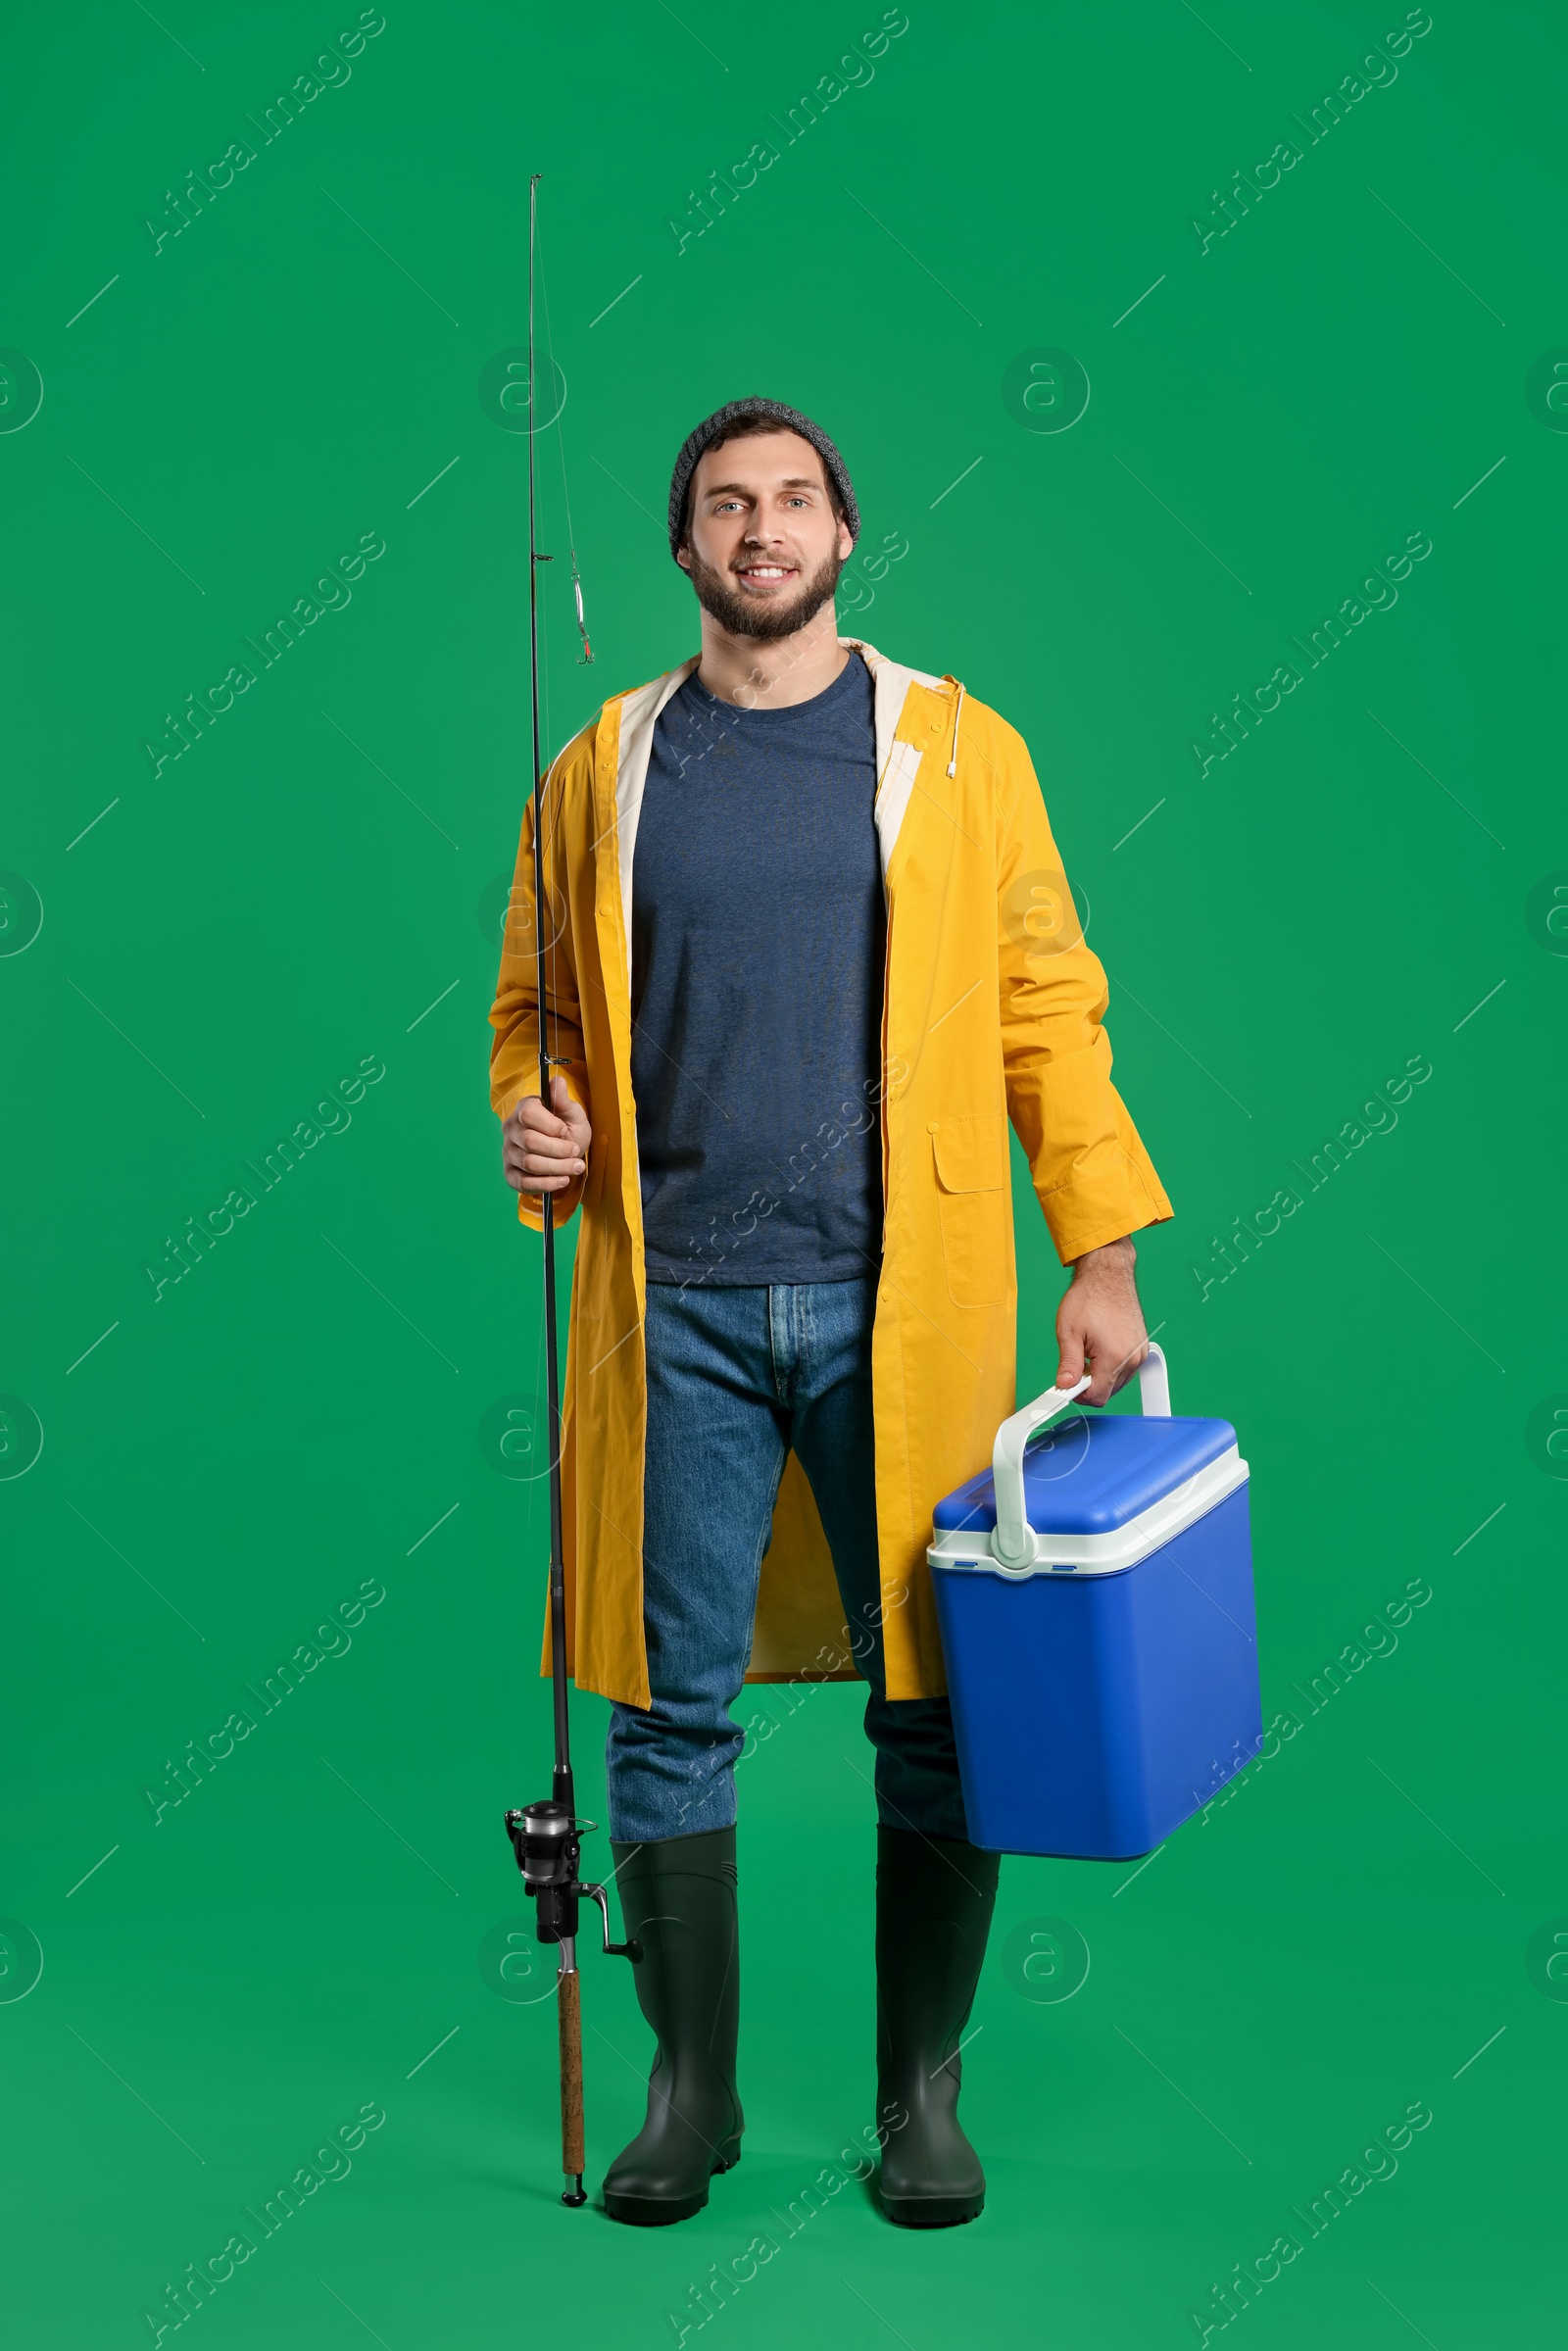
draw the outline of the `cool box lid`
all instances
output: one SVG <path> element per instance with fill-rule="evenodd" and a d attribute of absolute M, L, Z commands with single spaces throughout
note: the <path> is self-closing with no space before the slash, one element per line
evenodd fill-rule
<path fill-rule="evenodd" d="M 1097 1536 L 1122 1529 L 1237 1447 L 1236 1430 L 1220 1419 L 1126 1414 L 1101 1415 L 1076 1413 L 1054 1423 L 1025 1448 L 1022 1461 L 1027 1522 L 1040 1535 Z M 938 1542 L 948 1534 L 989 1535 L 997 1526 L 994 1476 L 990 1467 L 937 1504 L 933 1517 Z"/>

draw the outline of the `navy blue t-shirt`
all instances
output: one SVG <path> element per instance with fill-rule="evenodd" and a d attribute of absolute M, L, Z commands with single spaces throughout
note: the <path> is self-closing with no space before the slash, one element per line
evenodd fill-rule
<path fill-rule="evenodd" d="M 692 673 L 658 720 L 635 842 L 632 898 L 632 1063 L 648 1278 L 653 1283 L 731 1286 L 830 1281 L 875 1275 L 880 1264 L 882 1208 L 880 1092 L 885 906 L 873 808 L 876 781 L 872 683 L 863 660 L 855 652 L 832 686 L 807 703 L 776 710 L 737 709 L 714 698 Z"/>

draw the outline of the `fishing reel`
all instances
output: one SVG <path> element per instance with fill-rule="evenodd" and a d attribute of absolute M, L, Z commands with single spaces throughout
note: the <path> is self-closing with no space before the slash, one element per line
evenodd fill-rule
<path fill-rule="evenodd" d="M 607 1890 L 602 1884 L 581 1882 L 577 1875 L 581 1835 L 598 1824 L 578 1818 L 566 1804 L 552 1797 L 505 1814 L 505 1823 L 527 1892 L 536 1900 L 538 1940 L 542 1943 L 572 1943 L 578 1931 L 579 1903 L 584 1896 L 597 1904 L 602 1916 L 604 1953 L 640 1961 L 643 1947 L 634 1937 L 620 1944 L 612 1940 Z"/>

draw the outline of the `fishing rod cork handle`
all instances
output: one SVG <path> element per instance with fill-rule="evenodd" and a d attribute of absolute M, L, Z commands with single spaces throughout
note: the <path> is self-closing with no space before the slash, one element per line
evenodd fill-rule
<path fill-rule="evenodd" d="M 575 1967 L 562 1970 L 558 1979 L 558 2022 L 561 2094 L 562 2167 L 565 2183 L 561 2201 L 574 2209 L 587 2202 L 583 2182 L 585 2156 L 580 2009 L 580 1979 Z"/>

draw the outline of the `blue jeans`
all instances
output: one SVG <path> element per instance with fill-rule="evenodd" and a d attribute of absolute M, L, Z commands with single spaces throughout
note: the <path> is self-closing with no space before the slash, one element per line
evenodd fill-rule
<path fill-rule="evenodd" d="M 890 1702 L 885 1693 L 874 1474 L 871 1358 L 875 1281 L 858 1279 L 818 1284 L 701 1288 L 648 1285 L 645 1328 L 648 1404 L 645 1482 L 644 1622 L 652 1701 L 648 1709 L 613 1705 L 606 1751 L 611 1834 L 621 1841 L 655 1840 L 731 1826 L 736 1818 L 734 1772 L 746 1736 L 728 1711 L 741 1690 L 750 1652 L 760 1567 L 786 1455 L 793 1446 L 809 1482 L 832 1553 L 844 1613 L 844 1662 L 856 1661 L 871 1686 L 863 1723 L 874 1747 L 878 1818 L 886 1825 L 960 1840 L 966 1832 L 951 1711 L 946 1697 Z"/>

